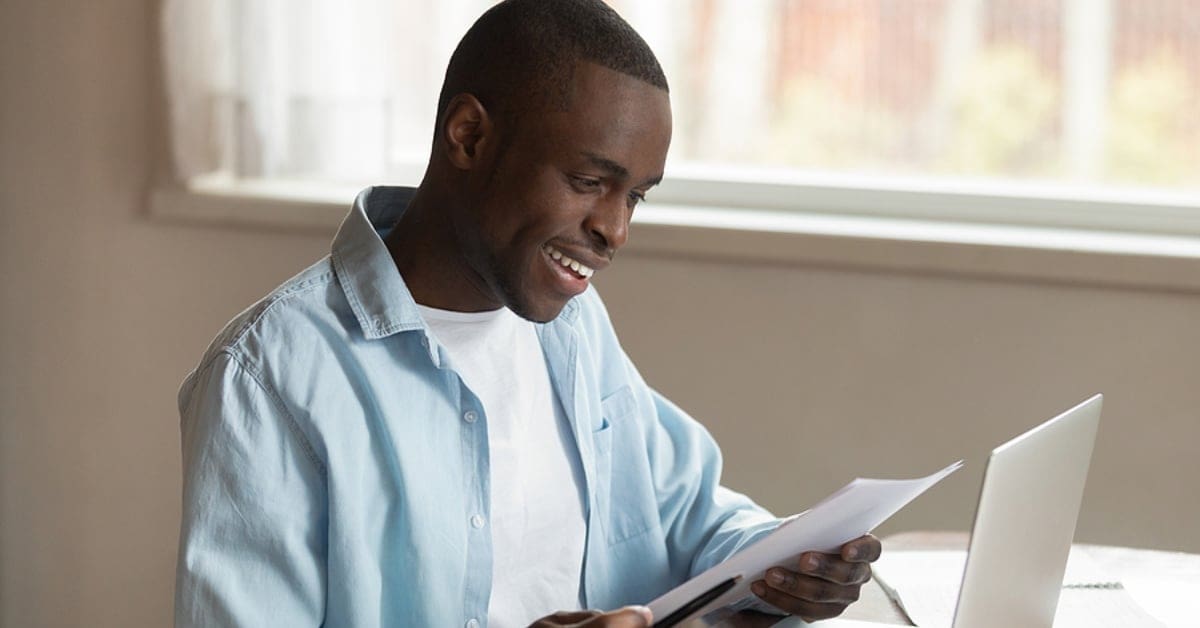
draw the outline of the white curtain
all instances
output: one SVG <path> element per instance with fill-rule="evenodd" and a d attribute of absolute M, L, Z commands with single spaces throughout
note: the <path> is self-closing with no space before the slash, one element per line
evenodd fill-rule
<path fill-rule="evenodd" d="M 976 0 L 606 0 L 634 25 L 657 53 L 672 84 L 675 131 L 670 162 L 674 175 L 696 163 L 729 171 L 759 167 L 1051 179 L 1074 175 L 1141 184 L 1196 186 L 1195 125 L 1189 123 L 1196 86 L 1190 31 L 1184 26 L 1196 0 L 1164 0 L 1158 10 L 1127 15 L 1114 0 L 1071 0 L 1060 17 L 1057 3 Z M 429 153 L 438 90 L 451 50 L 475 18 L 496 0 L 165 0 L 162 24 L 174 161 L 182 181 L 215 174 L 234 179 L 302 180 L 356 185 L 380 180 L 414 183 Z M 1146 89 L 1162 96 L 1147 106 Z"/>
<path fill-rule="evenodd" d="M 185 181 L 201 175 L 224 175 L 235 178 L 308 179 L 355 182 L 393 176 L 428 156 L 437 96 L 445 66 L 458 38 L 491 2 L 481 0 L 165 0 L 162 23 L 173 152 L 177 175 Z"/>
<path fill-rule="evenodd" d="M 164 0 L 162 28 L 174 163 L 179 180 L 188 181 L 204 176 L 233 180 L 309 181 L 360 185 L 385 180 L 415 184 L 428 157 L 438 94 L 451 51 L 475 19 L 497 0 Z M 660 59 L 672 85 L 676 132 L 671 161 L 732 161 L 759 141 L 764 130 L 773 59 L 769 34 L 781 0 L 608 0 L 647 40 Z M 715 52 L 697 61 L 695 51 L 709 47 Z"/>

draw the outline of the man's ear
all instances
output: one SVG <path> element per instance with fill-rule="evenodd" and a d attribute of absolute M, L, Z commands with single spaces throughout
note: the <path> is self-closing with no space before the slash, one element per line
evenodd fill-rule
<path fill-rule="evenodd" d="M 453 97 L 447 106 L 441 129 L 442 143 L 449 161 L 456 167 L 463 170 L 470 170 L 478 163 L 488 143 L 493 140 L 494 128 L 492 118 L 479 100 L 471 94 L 463 93 Z"/>

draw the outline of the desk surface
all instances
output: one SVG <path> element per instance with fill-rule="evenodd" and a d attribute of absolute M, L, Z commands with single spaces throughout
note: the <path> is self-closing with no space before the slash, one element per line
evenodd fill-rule
<path fill-rule="evenodd" d="M 1200 555 L 1172 552 L 1092 545 L 1077 545 L 1100 566 L 1123 582 L 1126 588 L 1142 608 L 1170 627 L 1200 626 Z M 904 626 L 912 625 L 876 583 L 872 582 L 863 587 L 860 600 L 845 611 L 844 618 Z M 964 532 L 910 532 L 883 538 L 884 551 L 965 550 L 969 536 Z M 760 628 L 777 624 L 779 618 L 756 614 L 743 613 L 723 620 L 716 626 L 742 628 Z"/>

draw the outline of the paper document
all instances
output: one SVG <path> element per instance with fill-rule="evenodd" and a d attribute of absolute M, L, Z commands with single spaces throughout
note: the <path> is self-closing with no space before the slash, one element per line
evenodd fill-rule
<path fill-rule="evenodd" d="M 948 628 L 952 625 L 966 560 L 966 551 L 898 551 L 885 553 L 873 566 L 875 579 L 915 625 L 924 628 Z M 1109 626 L 1122 628 L 1161 627 L 1162 623 L 1146 613 L 1125 590 L 1121 582 L 1106 572 L 1078 548 L 1071 548 L 1054 623 L 1056 627 L 1100 628 Z"/>
<path fill-rule="evenodd" d="M 791 518 L 766 537 L 649 603 L 655 617 L 665 617 L 700 594 L 727 579 L 739 575 L 743 577 L 738 585 L 693 615 L 698 617 L 751 595 L 750 584 L 762 579 L 767 568 L 792 562 L 799 554 L 809 551 L 835 553 L 846 543 L 870 532 L 897 512 L 916 497 L 962 466 L 961 460 L 929 476 L 911 480 L 856 479 L 810 509 Z"/>

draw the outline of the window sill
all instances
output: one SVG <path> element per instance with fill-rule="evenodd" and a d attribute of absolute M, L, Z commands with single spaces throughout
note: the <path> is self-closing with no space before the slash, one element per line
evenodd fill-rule
<path fill-rule="evenodd" d="M 1179 292 L 1200 292 L 1200 237 L 1043 227 L 1029 227 L 896 218 L 713 207 L 695 207 L 654 203 L 638 209 L 625 255 L 778 264 L 790 264 L 877 271 L 1077 284 Z M 285 187 L 275 185 L 198 185 L 185 188 L 161 188 L 151 192 L 149 206 L 150 220 L 331 235 L 343 219 L 356 190 L 300 184 Z"/>

